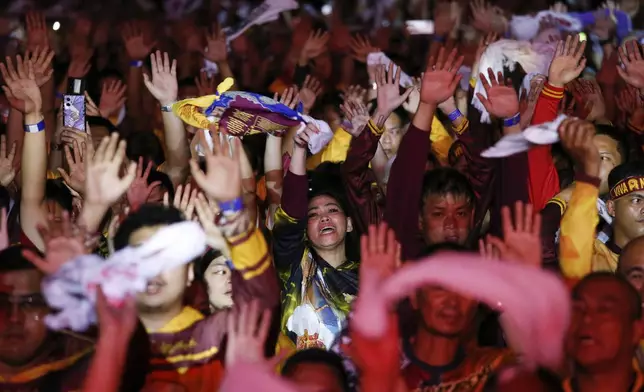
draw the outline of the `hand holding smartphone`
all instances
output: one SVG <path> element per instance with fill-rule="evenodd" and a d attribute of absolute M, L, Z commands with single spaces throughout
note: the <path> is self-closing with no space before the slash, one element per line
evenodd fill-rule
<path fill-rule="evenodd" d="M 85 90 L 85 81 L 82 79 L 77 79 L 73 78 L 69 80 L 68 91 L 63 97 L 63 123 L 65 127 L 73 128 L 86 133 L 86 123 Z"/>

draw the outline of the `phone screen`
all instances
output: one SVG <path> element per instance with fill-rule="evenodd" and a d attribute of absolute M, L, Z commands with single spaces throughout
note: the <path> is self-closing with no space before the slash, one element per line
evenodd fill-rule
<path fill-rule="evenodd" d="M 84 97 L 85 87 L 84 79 L 70 79 L 68 89 L 68 93 L 63 96 L 63 125 L 66 127 L 73 128 L 85 132 L 86 126 L 85 95 Z"/>

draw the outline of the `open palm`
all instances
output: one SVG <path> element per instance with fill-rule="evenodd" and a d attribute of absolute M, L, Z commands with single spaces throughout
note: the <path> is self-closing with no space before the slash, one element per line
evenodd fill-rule
<path fill-rule="evenodd" d="M 220 143 L 220 135 L 216 134 L 213 138 L 214 151 L 210 152 L 208 148 L 205 148 L 206 152 L 205 161 L 206 159 L 207 172 L 205 173 L 200 169 L 195 161 L 191 161 L 191 172 L 194 179 L 202 190 L 211 198 L 219 202 L 224 202 L 233 200 L 237 198 L 241 195 L 241 180 L 240 157 L 241 142 L 234 137 L 232 158 L 229 156 L 230 146 L 228 136 L 224 136 Z"/>
<path fill-rule="evenodd" d="M 480 78 L 486 93 L 487 97 L 484 97 L 481 93 L 477 93 L 477 96 L 487 111 L 492 115 L 498 118 L 504 118 L 511 117 L 519 112 L 519 100 L 517 94 L 508 80 L 504 85 L 503 79 L 503 75 L 500 71 L 496 77 L 490 67 L 488 71 L 489 82 L 486 78 L 484 74 L 480 73 Z"/>
<path fill-rule="evenodd" d="M 437 104 L 444 101 L 453 95 L 461 77 L 457 72 L 463 62 L 463 56 L 456 58 L 457 52 L 454 48 L 445 60 L 445 50 L 441 47 L 436 61 L 431 57 L 422 79 L 421 84 L 420 100 L 424 103 Z"/>
<path fill-rule="evenodd" d="M 6 64 L 0 64 L 0 72 L 4 79 L 6 86 L 2 87 L 8 98 L 21 101 L 24 105 L 20 108 L 26 113 L 30 113 L 39 112 L 42 107 L 42 97 L 36 79 L 32 61 L 24 63 L 20 55 L 16 57 L 16 68 L 9 57 Z"/>
<path fill-rule="evenodd" d="M 162 53 L 159 51 L 150 55 L 152 72 L 151 77 L 144 73 L 144 82 L 147 88 L 150 92 L 159 102 L 163 106 L 171 104 L 175 102 L 177 98 L 178 89 L 178 85 L 176 73 L 176 60 L 170 61 L 168 53 Z"/>

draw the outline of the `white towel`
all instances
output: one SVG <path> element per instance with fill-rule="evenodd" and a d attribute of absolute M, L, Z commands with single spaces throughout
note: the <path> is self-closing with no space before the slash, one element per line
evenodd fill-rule
<path fill-rule="evenodd" d="M 95 309 L 97 286 L 101 287 L 108 301 L 113 304 L 117 305 L 123 302 L 125 298 L 145 290 L 148 281 L 163 272 L 190 262 L 206 251 L 206 235 L 198 223 L 185 221 L 162 228 L 140 246 L 128 247 L 116 252 L 107 260 L 95 255 L 83 255 L 66 263 L 56 273 L 44 279 L 42 290 L 49 305 L 58 312 L 47 316 L 44 321 L 50 329 L 57 330 L 67 328 L 77 331 L 84 331 L 97 321 Z"/>
<path fill-rule="evenodd" d="M 383 64 L 387 69 L 392 62 L 392 60 L 387 57 L 383 52 L 373 52 L 368 55 L 367 60 L 367 65 L 374 65 Z M 411 77 L 403 71 L 401 69 L 400 86 L 405 88 L 413 85 L 413 81 Z"/>

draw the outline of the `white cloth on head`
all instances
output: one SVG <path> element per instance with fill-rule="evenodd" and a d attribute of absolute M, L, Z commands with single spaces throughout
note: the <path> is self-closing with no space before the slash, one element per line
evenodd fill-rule
<path fill-rule="evenodd" d="M 392 62 L 392 60 L 382 52 L 371 52 L 367 57 L 367 65 L 374 65 L 383 64 L 387 69 Z M 400 86 L 403 87 L 409 87 L 413 85 L 413 81 L 411 77 L 402 70 L 401 69 Z"/>
<path fill-rule="evenodd" d="M 149 240 L 136 247 L 129 246 L 116 252 L 107 259 L 94 255 L 82 255 L 66 263 L 56 273 L 44 279 L 42 287 L 43 294 L 50 306 L 59 312 L 47 316 L 44 321 L 48 327 L 54 330 L 67 328 L 77 331 L 84 331 L 97 321 L 95 309 L 97 287 L 101 287 L 109 303 L 116 305 L 120 304 L 128 297 L 145 290 L 148 281 L 163 272 L 188 263 L 206 251 L 206 234 L 198 223 L 186 221 L 160 228 Z"/>
<path fill-rule="evenodd" d="M 570 295 L 563 281 L 555 275 L 539 268 L 506 261 L 486 261 L 475 255 L 464 253 L 442 253 L 403 266 L 391 276 L 382 280 L 378 272 L 369 269 L 361 270 L 361 285 L 350 326 L 367 337 L 377 339 L 386 333 L 387 315 L 401 299 L 426 285 L 437 285 L 483 302 L 501 312 L 500 321 L 510 346 L 522 358 L 520 366 L 533 370 L 538 366 L 554 369 L 563 364 L 563 344 L 570 317 Z"/>
<path fill-rule="evenodd" d="M 500 158 L 509 156 L 529 150 L 534 145 L 550 145 L 559 142 L 558 127 L 568 116 L 564 115 L 559 115 L 554 121 L 528 127 L 521 133 L 507 135 L 498 140 L 495 144 L 481 153 L 481 156 L 487 158 Z"/>
<path fill-rule="evenodd" d="M 486 49 L 483 53 L 479 61 L 479 68 L 476 75 L 483 74 L 487 77 L 489 67 L 493 70 L 495 75 L 499 72 L 503 72 L 504 68 L 514 71 L 518 63 L 526 73 L 538 73 L 547 74 L 548 69 L 552 58 L 535 50 L 530 43 L 504 39 L 491 44 Z M 490 115 L 484 107 L 477 96 L 479 92 L 483 97 L 487 97 L 486 93 L 481 80 L 477 77 L 477 80 L 472 101 L 473 106 L 481 112 L 481 122 L 486 123 L 491 123 Z"/>

